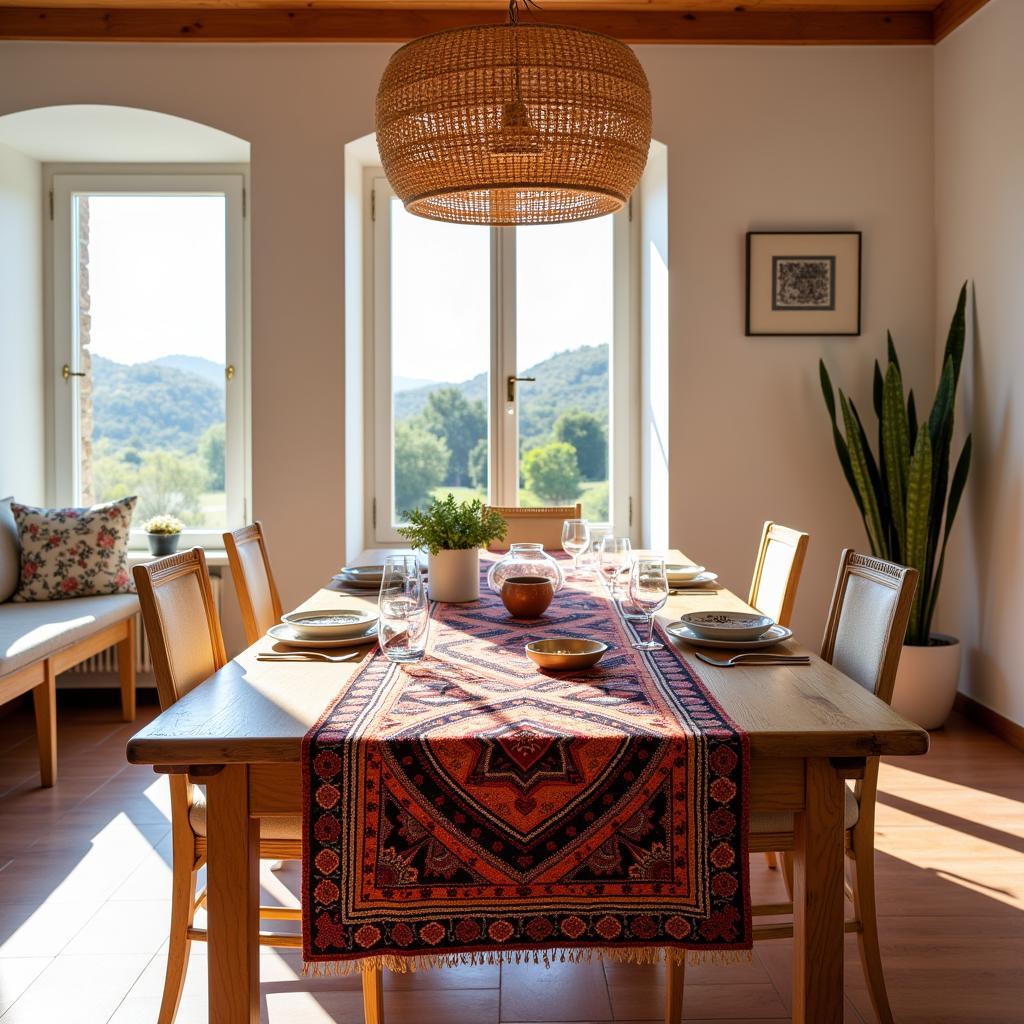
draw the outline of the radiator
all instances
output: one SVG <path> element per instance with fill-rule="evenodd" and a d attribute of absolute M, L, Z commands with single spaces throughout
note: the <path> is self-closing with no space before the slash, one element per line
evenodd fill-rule
<path fill-rule="evenodd" d="M 115 685 L 117 681 L 117 660 L 116 647 L 111 647 L 101 652 L 73 667 L 59 677 L 59 684 L 69 686 L 97 685 L 106 684 Z M 138 681 L 151 684 L 152 664 L 148 640 L 140 613 L 136 617 L 136 662 L 135 666 L 137 675 L 150 678 Z M 210 580 L 215 607 L 219 616 L 221 608 L 221 577 L 211 576 Z"/>

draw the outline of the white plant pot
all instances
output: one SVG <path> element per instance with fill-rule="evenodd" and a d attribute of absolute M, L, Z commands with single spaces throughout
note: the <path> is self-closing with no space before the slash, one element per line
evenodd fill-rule
<path fill-rule="evenodd" d="M 479 599 L 479 550 L 475 548 L 460 550 L 442 550 L 435 554 L 430 554 L 428 559 L 429 591 L 432 600 L 448 603 L 465 603 Z"/>
<path fill-rule="evenodd" d="M 928 730 L 941 728 L 952 709 L 958 686 L 961 662 L 961 645 L 955 637 L 933 632 L 931 639 L 940 642 L 927 646 L 903 646 L 896 677 L 892 706 L 900 715 Z"/>

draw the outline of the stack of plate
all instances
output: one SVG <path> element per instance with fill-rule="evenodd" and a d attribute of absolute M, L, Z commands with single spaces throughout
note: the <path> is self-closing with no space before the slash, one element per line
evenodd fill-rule
<path fill-rule="evenodd" d="M 704 566 L 688 564 L 679 564 L 667 563 L 665 567 L 667 579 L 670 589 L 697 587 L 717 580 L 717 574 L 706 571 Z"/>
<path fill-rule="evenodd" d="M 334 581 L 352 589 L 379 590 L 383 575 L 384 565 L 378 565 L 355 566 L 342 568 L 333 578 Z"/>
<path fill-rule="evenodd" d="M 333 608 L 291 612 L 282 617 L 282 622 L 268 629 L 268 635 L 279 642 L 289 646 L 314 648 L 356 646 L 376 640 L 378 614 L 364 608 Z"/>
<path fill-rule="evenodd" d="M 710 610 L 690 613 L 666 627 L 671 634 L 696 646 L 750 649 L 760 649 L 780 643 L 792 636 L 792 631 L 775 623 L 773 619 L 755 612 L 741 612 Z"/>

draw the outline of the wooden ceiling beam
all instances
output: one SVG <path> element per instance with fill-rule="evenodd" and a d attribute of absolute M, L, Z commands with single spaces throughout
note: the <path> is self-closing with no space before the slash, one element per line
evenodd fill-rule
<path fill-rule="evenodd" d="M 430 32 L 473 24 L 504 22 L 504 11 L 434 9 L 298 8 L 236 8 L 232 9 L 0 7 L 0 39 L 17 40 L 276 42 L 402 42 Z M 602 32 L 630 43 L 809 45 L 931 44 L 933 40 L 933 14 L 926 11 L 869 12 L 744 10 L 740 4 L 735 10 L 692 13 L 665 11 L 589 11 L 561 9 L 547 20 Z"/>
<path fill-rule="evenodd" d="M 989 0 L 944 0 L 935 9 L 932 14 L 933 26 L 933 41 L 937 43 L 943 39 L 985 5 Z"/>

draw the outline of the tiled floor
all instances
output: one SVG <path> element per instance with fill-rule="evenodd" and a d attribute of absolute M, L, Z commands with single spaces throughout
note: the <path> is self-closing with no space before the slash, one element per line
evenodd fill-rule
<path fill-rule="evenodd" d="M 0 1024 L 153 1024 L 159 1006 L 169 905 L 169 824 L 165 780 L 124 762 L 124 746 L 134 727 L 119 722 L 112 702 L 89 707 L 62 705 L 60 721 L 60 783 L 52 790 L 39 790 L 31 718 L 26 710 L 0 717 Z M 1024 1018 L 1024 755 L 960 720 L 934 738 L 930 755 L 887 764 L 882 773 L 878 831 L 881 937 L 893 1008 L 899 1024 L 995 1024 Z M 637 1021 L 658 1019 L 663 993 L 660 968 L 595 963 L 579 965 L 483 967 L 386 976 L 385 1008 L 391 1024 L 494 1024 L 500 1022 Z M 758 944 L 751 964 L 688 968 L 684 1015 L 687 1021 L 781 1021 L 790 1010 L 790 942 Z M 261 955 L 262 1017 L 274 1024 L 355 1024 L 363 1019 L 357 980 L 342 978 L 303 978 L 298 954 L 264 950 Z M 178 1019 L 181 1024 L 205 1021 L 206 949 L 196 946 Z M 847 1022 L 873 1021 L 852 936 L 847 945 Z M 751 862 L 755 899 L 781 898 L 781 883 L 758 856 Z M 294 866 L 275 874 L 264 866 L 265 900 L 286 897 L 297 881 Z M 142 705 L 140 723 L 155 711 Z"/>

